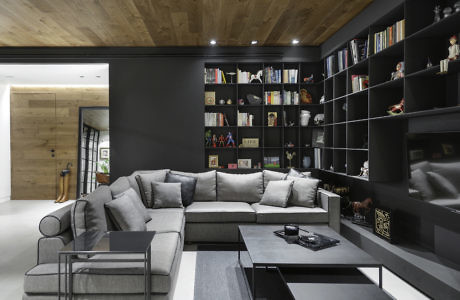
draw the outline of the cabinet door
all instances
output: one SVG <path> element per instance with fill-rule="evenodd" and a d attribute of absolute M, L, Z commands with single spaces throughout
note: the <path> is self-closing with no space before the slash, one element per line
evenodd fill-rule
<path fill-rule="evenodd" d="M 10 101 L 11 110 L 11 199 L 16 200 L 56 199 L 57 188 L 56 183 L 57 172 L 55 156 L 56 144 L 56 101 L 54 93 L 16 93 L 12 92 Z"/>

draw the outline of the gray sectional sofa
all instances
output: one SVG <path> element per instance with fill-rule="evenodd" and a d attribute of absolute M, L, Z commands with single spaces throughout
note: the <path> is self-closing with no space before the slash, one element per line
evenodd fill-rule
<path fill-rule="evenodd" d="M 259 204 L 264 190 L 270 180 L 278 180 L 285 177 L 282 173 L 267 171 L 250 174 L 230 174 L 213 171 L 201 173 L 188 173 L 166 170 L 137 171 L 129 176 L 119 178 L 109 186 L 101 186 L 86 198 L 64 207 L 46 216 L 41 220 L 39 228 L 43 236 L 38 241 L 38 258 L 37 265 L 25 274 L 23 299 L 56 299 L 57 285 L 57 252 L 75 237 L 87 230 L 115 230 L 114 225 L 106 213 L 103 205 L 132 187 L 141 198 L 143 190 L 136 179 L 136 175 L 168 172 L 197 178 L 193 203 L 184 208 L 169 208 L 147 209 L 151 219 L 146 225 L 147 230 L 157 231 L 152 243 L 152 299 L 172 299 L 183 249 L 184 242 L 236 242 L 238 238 L 237 225 L 242 224 L 277 224 L 296 223 L 301 224 L 324 223 L 339 232 L 340 220 L 340 201 L 339 196 L 318 188 L 315 207 L 278 207 Z M 143 263 L 98 263 L 84 262 L 74 264 L 74 293 L 76 299 L 143 299 Z"/>

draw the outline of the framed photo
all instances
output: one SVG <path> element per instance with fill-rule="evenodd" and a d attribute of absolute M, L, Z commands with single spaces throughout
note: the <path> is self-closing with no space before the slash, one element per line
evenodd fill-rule
<path fill-rule="evenodd" d="M 324 145 L 324 130 L 322 129 L 314 129 L 312 133 L 312 147 L 316 148 L 325 146 Z"/>
<path fill-rule="evenodd" d="M 205 94 L 205 105 L 215 105 L 215 91 L 206 91 Z"/>
<path fill-rule="evenodd" d="M 268 112 L 267 115 L 267 124 L 270 128 L 271 127 L 277 126 L 277 112 Z"/>
<path fill-rule="evenodd" d="M 251 159 L 238 159 L 238 168 L 245 169 L 250 169 L 251 167 Z"/>
<path fill-rule="evenodd" d="M 242 138 L 242 143 L 241 147 L 244 148 L 258 148 L 259 146 L 259 138 Z"/>
<path fill-rule="evenodd" d="M 209 169 L 210 168 L 218 168 L 219 166 L 218 159 L 218 155 L 209 155 L 208 162 Z"/>
<path fill-rule="evenodd" d="M 109 159 L 110 155 L 110 148 L 100 148 L 99 157 L 101 159 Z"/>
<path fill-rule="evenodd" d="M 235 163 L 229 163 L 228 165 L 228 169 L 237 169 L 238 165 Z"/>

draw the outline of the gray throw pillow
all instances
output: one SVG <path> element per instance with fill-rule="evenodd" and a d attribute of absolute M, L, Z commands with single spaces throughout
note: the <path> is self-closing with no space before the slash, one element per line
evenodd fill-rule
<path fill-rule="evenodd" d="M 136 207 L 133 201 L 129 196 L 125 194 L 119 198 L 117 198 L 105 204 L 105 206 L 109 212 L 113 221 L 118 229 L 124 231 L 146 231 L 146 225 L 144 219 L 142 215 Z"/>
<path fill-rule="evenodd" d="M 258 203 L 262 205 L 267 205 L 281 207 L 286 207 L 289 199 L 294 181 L 292 180 L 281 180 L 277 181 L 271 180 L 268 184 L 262 198 L 262 200 Z"/>
<path fill-rule="evenodd" d="M 216 170 L 206 172 L 198 173 L 194 173 L 175 171 L 171 171 L 172 174 L 176 174 L 181 175 L 193 177 L 197 179 L 193 201 L 199 202 L 208 201 L 216 201 Z"/>
<path fill-rule="evenodd" d="M 304 178 L 288 176 L 286 180 L 292 180 L 294 181 L 292 189 L 292 194 L 289 200 L 289 205 L 294 206 L 299 206 L 312 208 L 315 207 L 315 201 L 318 187 L 320 180 L 313 178 Z"/>
<path fill-rule="evenodd" d="M 258 172 L 250 174 L 232 174 L 220 172 L 217 172 L 217 201 L 231 201 L 253 203 L 259 202 L 261 200 L 263 193 L 263 179 L 262 172 Z"/>
<path fill-rule="evenodd" d="M 264 188 L 265 190 L 267 187 L 269 182 L 273 180 L 277 181 L 286 179 L 287 174 L 285 173 L 267 170 L 263 170 L 263 174 Z"/>
<path fill-rule="evenodd" d="M 165 180 L 166 175 L 168 171 L 166 170 L 159 170 L 155 171 L 150 172 L 152 173 L 140 174 L 135 177 L 139 187 L 141 197 L 144 203 L 147 208 L 151 208 L 153 205 L 152 196 L 151 183 L 154 182 L 164 182 Z"/>
<path fill-rule="evenodd" d="M 119 194 L 115 195 L 114 199 L 124 196 L 126 196 L 130 198 L 138 211 L 139 211 L 144 218 L 144 222 L 148 222 L 152 219 L 137 193 L 131 188 L 130 188 L 125 191 Z"/>
<path fill-rule="evenodd" d="M 428 178 L 429 183 L 432 185 L 437 194 L 443 197 L 456 199 L 458 197 L 459 193 L 456 187 L 445 177 L 435 172 L 427 172 L 426 174 Z"/>
<path fill-rule="evenodd" d="M 430 183 L 429 183 L 427 175 L 421 169 L 417 169 L 411 172 L 411 177 L 409 181 L 411 188 L 412 188 L 420 192 L 420 194 L 423 200 L 430 200 L 434 198 L 434 191 Z"/>
<path fill-rule="evenodd" d="M 165 182 L 168 183 L 181 183 L 181 192 L 182 202 L 183 206 L 187 206 L 193 203 L 193 199 L 195 191 L 197 180 L 196 178 L 189 176 L 168 173 L 166 176 Z"/>
<path fill-rule="evenodd" d="M 181 183 L 167 183 L 151 182 L 153 202 L 153 208 L 182 208 L 183 206 L 182 202 L 181 189 Z"/>
<path fill-rule="evenodd" d="M 291 168 L 288 173 L 287 176 L 303 178 L 306 178 L 307 176 L 293 168 Z"/>

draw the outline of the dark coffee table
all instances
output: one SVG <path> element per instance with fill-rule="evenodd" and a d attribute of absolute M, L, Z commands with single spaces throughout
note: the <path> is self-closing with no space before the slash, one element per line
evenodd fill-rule
<path fill-rule="evenodd" d="M 238 252 L 238 263 L 243 272 L 246 283 L 253 299 L 256 299 L 256 269 L 261 268 L 275 268 L 279 270 L 284 268 L 288 268 L 321 269 L 325 268 L 334 269 L 355 269 L 361 267 L 374 267 L 379 269 L 379 287 L 373 284 L 368 285 L 362 290 L 357 289 L 353 284 L 349 283 L 348 290 L 346 285 L 335 285 L 330 283 L 331 292 L 340 293 L 347 291 L 351 294 L 341 299 L 353 299 L 354 291 L 357 291 L 356 295 L 361 295 L 372 296 L 373 300 L 382 299 L 391 299 L 381 290 L 382 284 L 382 264 L 378 261 L 334 231 L 326 225 L 301 226 L 302 229 L 321 234 L 340 240 L 340 243 L 332 247 L 316 251 L 308 249 L 296 244 L 289 244 L 283 239 L 275 235 L 273 231 L 282 229 L 283 225 L 239 225 L 239 240 L 241 245 L 247 250 L 252 266 L 250 271 L 251 283 L 249 283 L 241 258 L 241 246 Z M 299 295 L 309 289 L 311 292 L 310 296 L 314 294 L 318 295 L 317 291 L 311 283 L 300 284 L 295 282 L 291 284 L 283 278 L 291 294 L 293 298 L 298 299 L 297 294 Z M 328 293 L 324 289 L 324 284 L 321 288 L 324 293 Z M 279 271 L 281 276 L 283 277 L 283 273 Z"/>

